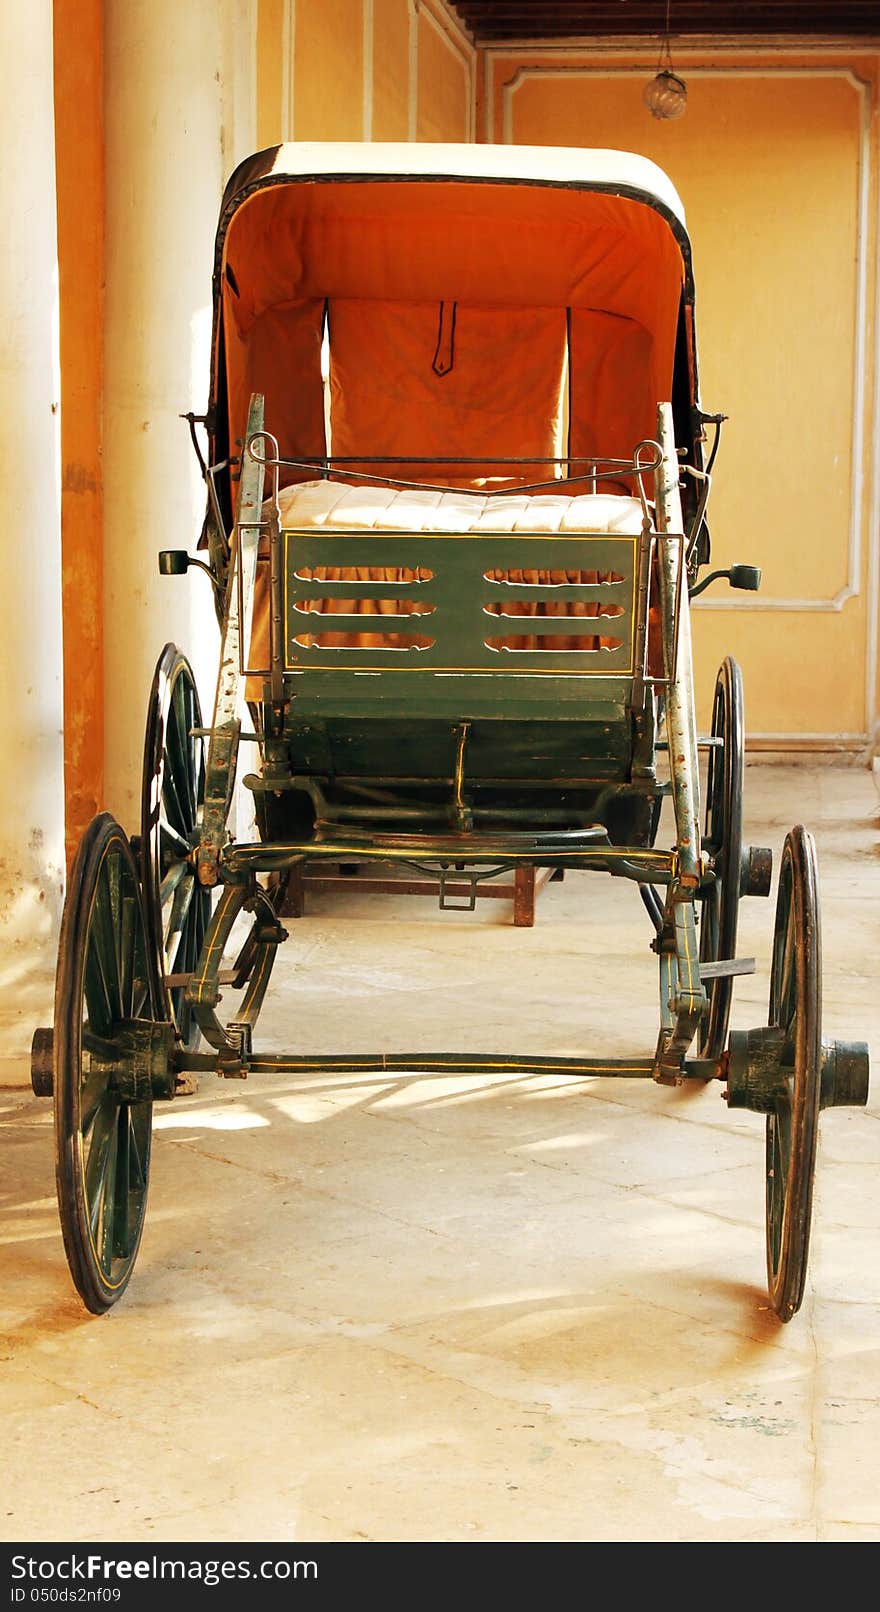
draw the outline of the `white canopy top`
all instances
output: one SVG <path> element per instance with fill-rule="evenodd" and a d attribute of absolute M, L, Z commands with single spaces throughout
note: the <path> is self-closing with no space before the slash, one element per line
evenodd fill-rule
<path fill-rule="evenodd" d="M 304 142 L 281 143 L 266 174 L 311 175 L 392 176 L 402 178 L 458 178 L 484 180 L 540 182 L 643 192 L 657 201 L 685 225 L 684 204 L 668 176 L 652 161 L 636 154 L 605 149 L 486 144 L 326 142 Z"/>

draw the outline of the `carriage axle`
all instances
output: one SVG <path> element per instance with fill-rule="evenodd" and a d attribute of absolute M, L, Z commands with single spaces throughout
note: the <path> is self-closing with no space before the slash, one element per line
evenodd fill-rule
<path fill-rule="evenodd" d="M 115 1026 L 109 1038 L 88 1037 L 85 1049 L 92 1070 L 105 1070 L 121 1101 L 162 1100 L 175 1096 L 176 1077 L 182 1074 L 215 1073 L 224 1078 L 245 1078 L 250 1074 L 309 1075 L 326 1073 L 403 1074 L 422 1076 L 499 1074 L 560 1075 L 575 1079 L 594 1078 L 646 1079 L 656 1075 L 655 1058 L 583 1058 L 560 1056 L 417 1052 L 346 1054 L 253 1053 L 243 1044 L 238 1059 L 216 1052 L 201 1053 L 174 1046 L 172 1028 L 166 1021 L 127 1021 Z M 793 1064 L 793 1049 L 781 1028 L 764 1026 L 730 1033 L 728 1052 L 719 1060 L 686 1059 L 680 1069 L 681 1082 L 726 1080 L 729 1107 L 771 1114 L 788 1088 Z M 820 1074 L 820 1107 L 865 1106 L 868 1097 L 869 1051 L 866 1042 L 822 1041 Z M 36 1030 L 32 1050 L 32 1087 L 36 1095 L 52 1096 L 53 1030 Z"/>

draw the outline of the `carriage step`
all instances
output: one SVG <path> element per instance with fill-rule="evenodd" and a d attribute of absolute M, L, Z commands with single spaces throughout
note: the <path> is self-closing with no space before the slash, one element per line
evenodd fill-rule
<path fill-rule="evenodd" d="M 739 958 L 737 959 L 724 959 L 700 963 L 700 976 L 703 981 L 735 976 L 755 974 L 756 970 L 756 958 Z"/>

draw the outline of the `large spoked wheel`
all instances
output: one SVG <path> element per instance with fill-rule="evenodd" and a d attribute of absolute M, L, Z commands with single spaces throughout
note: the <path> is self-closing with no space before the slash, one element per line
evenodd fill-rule
<path fill-rule="evenodd" d="M 766 1124 L 766 1215 L 768 1283 L 773 1306 L 782 1321 L 790 1320 L 802 1303 L 808 1259 L 812 1200 L 822 1082 L 821 1003 L 821 948 L 816 855 L 813 837 L 800 825 L 788 833 L 782 855 L 774 931 L 771 975 L 770 1026 L 782 1032 L 781 1079 Z"/>
<path fill-rule="evenodd" d="M 62 922 L 56 983 L 53 1064 L 57 1189 L 64 1245 L 73 1280 L 88 1310 L 103 1313 L 122 1295 L 132 1272 L 142 1232 L 149 1174 L 152 1101 L 150 1070 L 161 1057 L 164 1025 L 157 1024 L 145 915 L 135 861 L 126 837 L 109 813 L 95 817 L 82 839 L 73 865 Z"/>
<path fill-rule="evenodd" d="M 150 693 L 145 736 L 141 816 L 141 847 L 142 877 L 159 1000 L 165 1016 L 171 1018 L 179 1042 L 191 1049 L 198 1040 L 198 1028 L 185 995 L 185 985 L 168 982 L 195 969 L 210 916 L 211 893 L 197 882 L 191 857 L 197 838 L 205 792 L 205 750 L 203 738 L 192 732 L 202 726 L 198 695 L 190 664 L 172 643 L 167 645 L 159 658 Z"/>
<path fill-rule="evenodd" d="M 742 807 L 744 772 L 744 702 L 742 678 L 738 663 L 731 657 L 724 658 L 715 686 L 712 726 L 713 745 L 709 753 L 706 806 L 703 845 L 715 862 L 715 881 L 703 899 L 700 936 L 700 962 L 710 962 L 735 958 L 741 879 L 742 847 Z M 732 1001 L 733 977 L 723 977 L 705 981 L 709 1007 L 700 1027 L 699 1057 L 717 1060 L 725 1048 Z"/>

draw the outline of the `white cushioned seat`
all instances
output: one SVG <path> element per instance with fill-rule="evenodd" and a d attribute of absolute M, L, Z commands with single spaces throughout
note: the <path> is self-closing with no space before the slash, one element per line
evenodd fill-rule
<path fill-rule="evenodd" d="M 321 527 L 425 533 L 459 532 L 564 533 L 639 533 L 642 523 L 642 508 L 638 498 L 602 493 L 571 495 L 515 492 L 492 495 L 454 490 L 416 491 L 375 486 L 355 486 L 327 480 L 299 483 L 282 489 L 279 500 L 283 526 L 294 528 Z"/>

